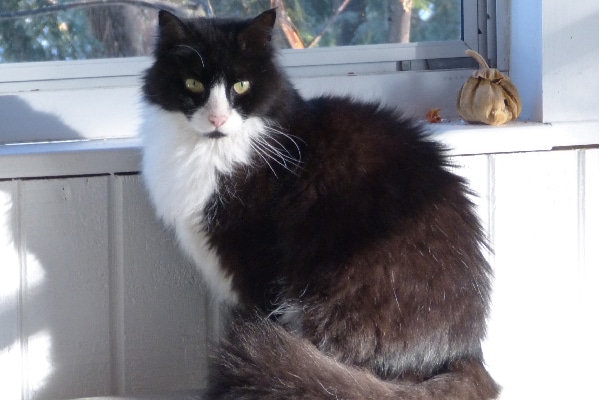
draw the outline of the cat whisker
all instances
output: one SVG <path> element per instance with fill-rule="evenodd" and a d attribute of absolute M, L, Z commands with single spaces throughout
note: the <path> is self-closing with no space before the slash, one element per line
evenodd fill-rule
<path fill-rule="evenodd" d="M 205 65 L 203 59 L 201 55 L 197 50 L 190 46 L 181 44 L 179 45 L 177 45 L 177 47 L 181 47 L 189 49 L 196 53 L 200 59 L 202 64 L 202 67 L 205 68 Z"/>
<path fill-rule="evenodd" d="M 276 177 L 279 177 L 270 163 L 269 160 L 271 160 L 278 164 L 290 172 L 294 173 L 294 171 L 288 167 L 286 163 L 277 158 L 272 154 L 265 148 L 259 143 L 255 143 L 253 147 L 260 157 L 263 158 Z"/>
<path fill-rule="evenodd" d="M 302 163 L 297 159 L 279 142 L 274 139 L 272 140 L 281 147 L 277 148 L 274 144 L 270 143 L 264 138 L 260 138 L 260 143 L 265 146 L 268 151 L 275 156 L 281 158 L 284 163 L 287 161 L 297 167 Z M 287 155 L 283 153 L 287 153 Z"/>
<path fill-rule="evenodd" d="M 305 141 L 301 138 L 297 136 L 289 134 L 285 132 L 281 129 L 275 128 L 275 127 L 271 125 L 267 125 L 266 127 L 269 132 L 274 133 L 278 135 L 280 135 L 286 138 L 292 142 L 296 148 L 298 152 L 299 158 L 301 158 L 301 152 L 300 147 L 297 141 L 296 143 L 296 139 L 303 143 L 305 143 Z"/>
<path fill-rule="evenodd" d="M 392 269 L 391 274 L 391 281 L 393 286 L 392 287 L 394 298 L 398 308 L 401 312 L 401 307 L 399 303 L 398 297 L 395 286 L 395 281 L 394 272 Z"/>
<path fill-rule="evenodd" d="M 271 170 L 276 177 L 278 177 L 278 176 L 274 169 L 269 162 L 268 159 L 263 155 L 261 150 L 254 141 L 250 141 L 250 145 L 258 155 L 259 156 L 264 160 L 267 165 Z M 269 157 L 267 158 L 272 158 L 273 157 Z"/>
<path fill-rule="evenodd" d="M 271 144 L 267 142 L 263 139 L 255 139 L 253 142 L 253 147 L 259 154 L 263 159 L 268 158 L 275 162 L 290 172 L 296 175 L 296 171 L 290 167 L 289 163 L 294 167 L 298 167 L 300 163 L 299 161 L 289 156 L 287 156 L 278 149 Z M 270 168 L 272 166 L 269 164 Z"/>

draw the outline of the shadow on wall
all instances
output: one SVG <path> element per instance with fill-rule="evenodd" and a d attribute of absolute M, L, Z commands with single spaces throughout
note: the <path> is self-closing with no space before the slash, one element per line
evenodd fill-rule
<path fill-rule="evenodd" d="M 19 222 L 19 211 L 17 206 L 19 194 L 17 181 L 2 181 L 0 185 L 0 327 L 0 374 L 2 381 L 0 392 L 2 399 L 17 400 L 41 389 L 51 374 L 50 350 L 52 345 L 48 327 L 38 321 L 33 321 L 27 318 L 24 312 L 25 304 L 35 303 L 47 279 L 45 270 L 35 255 L 25 249 L 20 237 Z"/>
<path fill-rule="evenodd" d="M 195 389 L 202 386 L 206 367 L 206 343 L 213 325 L 206 315 L 210 307 L 197 270 L 180 254 L 170 231 L 165 231 L 155 218 L 138 176 L 109 170 L 106 175 L 16 179 L 0 180 L 0 400 L 40 400 Z M 37 112 L 17 96 L 0 96 L 0 140 L 8 133 L 22 142 L 48 139 L 38 132 L 59 132 L 71 139 L 81 139 L 77 132 L 50 114 Z M 43 120 L 43 127 L 31 122 Z M 25 123 L 15 124 L 16 116 Z"/>
<path fill-rule="evenodd" d="M 22 143 L 46 141 L 57 138 L 64 140 L 74 140 L 82 138 L 80 134 L 65 124 L 56 116 L 48 113 L 44 113 L 37 111 L 29 104 L 19 96 L 13 95 L 0 96 L 0 145 L 8 143 Z"/>
<path fill-rule="evenodd" d="M 32 400 L 37 399 L 52 376 L 53 366 L 52 353 L 53 341 L 51 329 L 48 318 L 41 315 L 39 307 L 49 295 L 43 292 L 48 279 L 48 273 L 34 252 L 29 249 L 22 225 L 24 216 L 21 205 L 28 200 L 23 196 L 21 183 L 17 180 L 0 181 L 0 375 L 0 397 L 9 400 Z M 64 140 L 72 140 L 81 139 L 81 135 L 61 121 L 57 116 L 37 111 L 21 98 L 15 95 L 0 96 L 0 145 L 8 143 L 22 143 L 46 141 L 58 137 Z"/>

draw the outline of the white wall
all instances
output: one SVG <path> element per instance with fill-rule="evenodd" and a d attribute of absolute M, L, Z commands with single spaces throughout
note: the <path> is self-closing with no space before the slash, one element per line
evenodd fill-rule
<path fill-rule="evenodd" d="M 0 398 L 8 400 L 40 400 L 195 388 L 202 385 L 206 364 L 207 340 L 215 330 L 215 309 L 208 299 L 197 273 L 173 245 L 173 237 L 154 220 L 138 175 L 112 175 L 9 180 L 0 182 Z M 504 387 L 503 399 L 542 398 L 589 398 L 592 392 L 592 375 L 598 355 L 597 336 L 590 323 L 598 320 L 598 226 L 598 149 L 463 156 L 454 158 L 479 194 L 480 216 L 488 228 L 496 252 L 492 261 L 496 274 L 493 310 L 485 352 L 491 372 Z M 574 385 L 579 395 L 572 395 Z"/>
<path fill-rule="evenodd" d="M 106 175 L 100 176 L 0 181 L 0 398 L 5 400 L 28 399 L 66 399 L 80 396 L 165 390 L 193 387 L 202 381 L 205 371 L 206 342 L 211 324 L 211 312 L 207 312 L 208 301 L 197 273 L 179 254 L 173 245 L 172 237 L 156 223 L 137 176 Z"/>
<path fill-rule="evenodd" d="M 523 104 L 521 119 L 531 121 L 552 122 L 598 120 L 599 104 L 599 19 L 599 2 L 595 0 L 581 0 L 567 3 L 560 0 L 512 0 L 510 4 L 511 31 L 510 36 L 510 77 L 521 93 Z"/>
<path fill-rule="evenodd" d="M 596 361 L 600 355 L 600 317 L 598 311 L 600 304 L 597 286 L 600 282 L 599 233 L 599 196 L 600 170 L 598 150 L 577 150 L 531 153 L 520 153 L 470 157 L 465 159 L 468 170 L 467 174 L 481 193 L 486 193 L 481 210 L 488 217 L 490 234 L 495 252 L 492 261 L 496 277 L 488 339 L 483 348 L 491 373 L 504 388 L 501 399 L 593 399 L 596 392 L 595 385 Z"/>

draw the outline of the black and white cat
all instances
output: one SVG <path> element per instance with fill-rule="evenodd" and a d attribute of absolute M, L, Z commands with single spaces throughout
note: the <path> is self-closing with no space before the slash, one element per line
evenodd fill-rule
<path fill-rule="evenodd" d="M 463 180 L 450 172 L 441 146 L 430 140 L 420 126 L 381 106 L 334 97 L 301 98 L 278 65 L 270 41 L 276 13 L 272 9 L 251 20 L 207 19 L 180 19 L 167 12 L 159 13 L 159 34 L 154 63 L 144 77 L 143 176 L 157 213 L 175 232 L 184 250 L 192 257 L 216 297 L 238 310 L 211 368 L 207 399 L 494 399 L 500 391 L 483 366 L 481 346 L 489 303 L 491 272 L 484 256 L 485 240 Z"/>

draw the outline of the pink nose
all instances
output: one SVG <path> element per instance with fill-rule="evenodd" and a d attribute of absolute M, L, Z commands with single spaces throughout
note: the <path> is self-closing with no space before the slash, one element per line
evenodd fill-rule
<path fill-rule="evenodd" d="M 210 123 L 217 128 L 223 125 L 227 120 L 227 116 L 223 115 L 210 115 L 209 118 Z"/>

